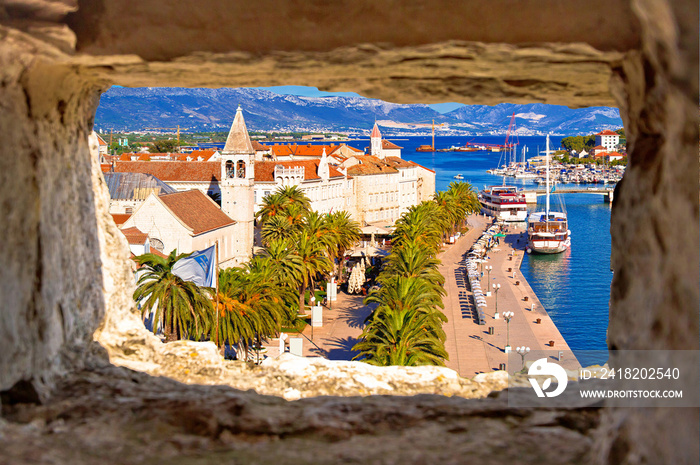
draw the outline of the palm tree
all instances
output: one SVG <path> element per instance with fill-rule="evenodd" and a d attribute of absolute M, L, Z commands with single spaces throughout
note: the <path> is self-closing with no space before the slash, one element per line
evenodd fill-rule
<path fill-rule="evenodd" d="M 262 228 L 268 220 L 282 213 L 287 204 L 287 199 L 278 192 L 265 196 L 262 202 L 262 207 L 256 215 L 259 224 Z"/>
<path fill-rule="evenodd" d="M 319 213 L 315 211 L 311 211 L 306 214 L 303 220 L 303 228 L 306 233 L 314 238 L 321 243 L 326 250 L 328 252 L 333 243 L 334 238 L 328 224 L 327 216 Z"/>
<path fill-rule="evenodd" d="M 306 290 L 313 281 L 317 274 L 324 274 L 329 272 L 331 268 L 331 264 L 326 256 L 322 243 L 315 237 L 303 230 L 296 240 L 296 253 L 299 257 L 301 262 L 301 281 L 299 287 L 299 312 L 304 312 L 304 296 Z"/>
<path fill-rule="evenodd" d="M 297 204 L 301 206 L 304 211 L 309 212 L 311 211 L 311 204 L 310 200 L 298 186 L 287 186 L 278 188 L 277 192 L 282 198 L 286 199 L 286 205 L 290 205 Z"/>
<path fill-rule="evenodd" d="M 392 247 L 399 248 L 406 244 L 411 243 L 427 249 L 432 253 L 436 253 L 440 245 L 444 228 L 444 220 L 439 214 L 437 205 L 433 202 L 424 202 L 416 206 L 411 207 L 395 224 L 395 229 L 392 235 Z"/>
<path fill-rule="evenodd" d="M 153 333 L 159 324 L 162 328 L 167 342 L 190 337 L 199 338 L 207 331 L 210 321 L 211 300 L 205 288 L 201 288 L 195 284 L 184 280 L 172 273 L 172 268 L 177 261 L 188 256 L 190 254 L 177 254 L 174 250 L 165 258 L 149 253 L 136 257 L 137 264 L 144 269 L 145 273 L 139 278 L 134 295 L 135 301 L 141 304 L 142 318 L 148 312 L 155 311 Z"/>
<path fill-rule="evenodd" d="M 440 215 L 449 226 L 448 229 L 444 230 L 443 234 L 451 235 L 459 223 L 464 219 L 466 210 L 455 198 L 453 191 L 440 191 L 435 194 L 434 200 L 439 209 Z"/>
<path fill-rule="evenodd" d="M 259 343 L 264 339 L 277 335 L 283 322 L 289 320 L 290 316 L 287 312 L 290 291 L 275 284 L 272 280 L 271 273 L 265 269 L 255 265 L 242 268 L 232 268 L 222 271 L 219 276 L 219 284 L 220 292 L 219 301 L 220 323 L 215 331 L 214 340 L 219 344 L 236 344 L 246 352 L 246 358 L 251 343 L 255 342 Z"/>
<path fill-rule="evenodd" d="M 345 252 L 356 244 L 361 239 L 361 230 L 359 225 L 356 221 L 352 220 L 349 213 L 345 211 L 338 211 L 329 215 L 328 226 L 333 242 L 330 249 L 332 259 L 337 259 L 338 263 L 339 274 L 344 270 Z"/>
<path fill-rule="evenodd" d="M 386 280 L 381 288 L 372 292 L 365 300 L 365 304 L 376 303 L 377 307 L 367 319 L 367 325 L 364 329 L 360 341 L 352 349 L 361 352 L 354 358 L 378 365 L 423 365 L 427 364 L 442 365 L 448 356 L 444 348 L 445 333 L 442 329 L 442 324 L 447 321 L 446 316 L 437 308 L 442 306 L 441 298 L 425 280 L 420 278 L 395 276 Z"/>
<path fill-rule="evenodd" d="M 452 182 L 449 186 L 448 192 L 450 192 L 457 203 L 459 203 L 464 209 L 465 216 L 459 224 L 463 227 L 466 215 L 479 212 L 481 209 L 481 205 L 478 199 L 478 195 L 471 184 L 464 182 Z"/>
<path fill-rule="evenodd" d="M 295 232 L 289 219 L 282 213 L 267 219 L 262 228 L 261 235 L 263 244 L 266 245 L 272 242 L 292 238 Z"/>
<path fill-rule="evenodd" d="M 292 236 L 302 229 L 304 225 L 304 221 L 306 217 L 309 213 L 304 207 L 301 203 L 288 203 L 280 214 L 287 219 L 290 225 Z"/>
<path fill-rule="evenodd" d="M 411 243 L 393 251 L 387 259 L 387 263 L 384 270 L 378 278 L 380 282 L 394 276 L 398 276 L 408 278 L 418 278 L 422 279 L 435 288 L 437 293 L 443 296 L 444 292 L 443 286 L 445 279 L 439 272 L 438 268 L 440 261 L 432 257 L 430 253 L 424 248 Z"/>
<path fill-rule="evenodd" d="M 301 258 L 296 253 L 292 244 L 289 240 L 273 240 L 268 243 L 261 256 L 256 257 L 252 260 L 259 266 L 269 270 L 272 276 L 272 280 L 279 286 L 296 287 L 302 282 L 302 266 Z"/>

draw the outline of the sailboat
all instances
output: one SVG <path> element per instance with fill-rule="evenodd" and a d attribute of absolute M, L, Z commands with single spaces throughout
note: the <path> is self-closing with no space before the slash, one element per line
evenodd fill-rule
<path fill-rule="evenodd" d="M 535 252 L 546 254 L 560 253 L 570 247 L 570 239 L 571 233 L 568 227 L 567 216 L 565 212 L 554 212 L 550 210 L 550 178 L 549 161 L 550 157 L 549 144 L 549 135 L 547 135 L 546 144 L 546 203 L 544 212 L 536 212 L 530 213 L 528 220 L 528 234 L 527 253 Z"/>

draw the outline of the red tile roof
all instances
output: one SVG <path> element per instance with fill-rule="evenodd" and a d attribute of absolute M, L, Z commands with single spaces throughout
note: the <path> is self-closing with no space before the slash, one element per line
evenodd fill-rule
<path fill-rule="evenodd" d="M 381 134 L 378 127 L 377 123 L 375 122 L 373 129 L 370 138 L 381 137 Z"/>
<path fill-rule="evenodd" d="M 119 229 L 124 235 L 127 239 L 128 243 L 132 245 L 144 245 L 148 237 L 147 233 L 144 233 L 135 227 L 129 227 L 131 228 Z"/>
<path fill-rule="evenodd" d="M 296 160 L 292 161 L 259 161 L 255 163 L 255 182 L 275 182 L 274 175 L 275 166 L 283 166 L 284 168 L 303 167 L 305 175 L 304 180 L 311 180 L 320 179 L 317 173 L 320 160 Z M 333 166 L 329 164 L 329 172 L 330 178 L 342 177 L 345 176 Z"/>
<path fill-rule="evenodd" d="M 99 146 L 106 146 L 108 145 L 106 141 L 98 134 L 96 134 L 97 136 Z"/>
<path fill-rule="evenodd" d="M 383 139 L 382 142 L 382 148 L 385 149 L 401 149 L 404 147 L 401 147 L 387 140 Z"/>
<path fill-rule="evenodd" d="M 404 160 L 398 157 L 390 156 L 392 157 L 386 157 L 384 158 L 384 162 L 391 166 L 395 168 L 412 168 L 413 164 L 410 162 L 406 160 Z"/>
<path fill-rule="evenodd" d="M 409 162 L 412 163 L 412 164 L 420 167 L 433 173 L 435 173 L 435 171 L 424 166 L 416 163 L 412 161 Z"/>
<path fill-rule="evenodd" d="M 176 216 L 186 225 L 193 230 L 193 234 L 197 235 L 209 231 L 236 223 L 232 219 L 225 214 L 212 200 L 197 189 L 193 190 L 163 195 L 159 196 L 159 200 Z"/>
<path fill-rule="evenodd" d="M 352 166 L 348 167 L 347 172 L 349 176 L 357 176 L 368 175 L 383 174 L 398 173 L 397 169 L 390 166 L 386 163 L 375 156 L 367 155 L 360 156 L 354 156 L 360 162 Z"/>
<path fill-rule="evenodd" d="M 120 161 L 115 163 L 115 172 L 126 172 L 145 173 L 150 174 L 165 182 L 174 181 L 209 182 L 220 182 L 221 167 L 218 162 L 197 162 L 175 161 L 152 161 L 148 162 L 136 161 Z"/>
<path fill-rule="evenodd" d="M 608 135 L 619 136 L 619 134 L 613 131 L 609 130 L 605 130 L 601 132 L 596 134 L 597 135 Z"/>
<path fill-rule="evenodd" d="M 116 225 L 119 226 L 125 223 L 128 218 L 132 216 L 131 214 L 111 214 Z"/>
<path fill-rule="evenodd" d="M 160 257 L 163 258 L 168 258 L 168 255 L 166 255 L 156 249 L 152 247 L 150 247 L 150 253 Z"/>
<path fill-rule="evenodd" d="M 324 149 L 326 150 L 326 154 L 330 156 L 343 147 L 343 145 L 336 145 L 332 144 L 328 145 L 320 145 L 308 144 L 304 145 L 294 144 L 277 144 L 269 146 L 272 152 L 272 155 L 276 157 L 286 157 L 290 156 L 303 157 L 321 157 Z M 360 150 L 349 146 L 345 146 L 356 153 L 364 153 Z"/>
<path fill-rule="evenodd" d="M 256 152 L 259 151 L 267 151 L 271 148 L 255 140 L 254 139 L 251 143 L 253 148 Z"/>

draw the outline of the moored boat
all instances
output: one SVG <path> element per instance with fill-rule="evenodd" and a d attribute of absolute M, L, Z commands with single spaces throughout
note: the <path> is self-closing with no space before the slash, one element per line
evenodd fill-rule
<path fill-rule="evenodd" d="M 529 215 L 528 222 L 528 234 L 527 253 L 535 252 L 546 254 L 560 253 L 570 247 L 570 231 L 568 228 L 567 216 L 565 212 L 554 212 L 550 210 L 550 188 L 549 155 L 549 136 L 547 136 L 547 147 L 546 151 L 547 155 L 546 176 L 546 199 L 545 210 L 542 212 L 534 212 Z"/>
<path fill-rule="evenodd" d="M 482 213 L 496 218 L 503 221 L 525 221 L 527 217 L 527 205 L 525 195 L 514 186 L 507 186 L 491 186 L 486 188 L 480 192 L 479 197 Z"/>

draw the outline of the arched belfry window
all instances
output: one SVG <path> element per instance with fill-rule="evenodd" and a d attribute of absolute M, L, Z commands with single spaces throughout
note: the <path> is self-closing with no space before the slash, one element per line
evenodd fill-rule
<path fill-rule="evenodd" d="M 238 178 L 245 178 L 246 174 L 246 171 L 245 162 L 241 160 L 240 159 L 237 163 L 236 167 L 237 175 Z"/>
<path fill-rule="evenodd" d="M 225 166 L 226 172 L 226 177 L 229 178 L 233 178 L 235 175 L 234 170 L 234 166 L 233 162 L 230 160 L 226 162 Z"/>

